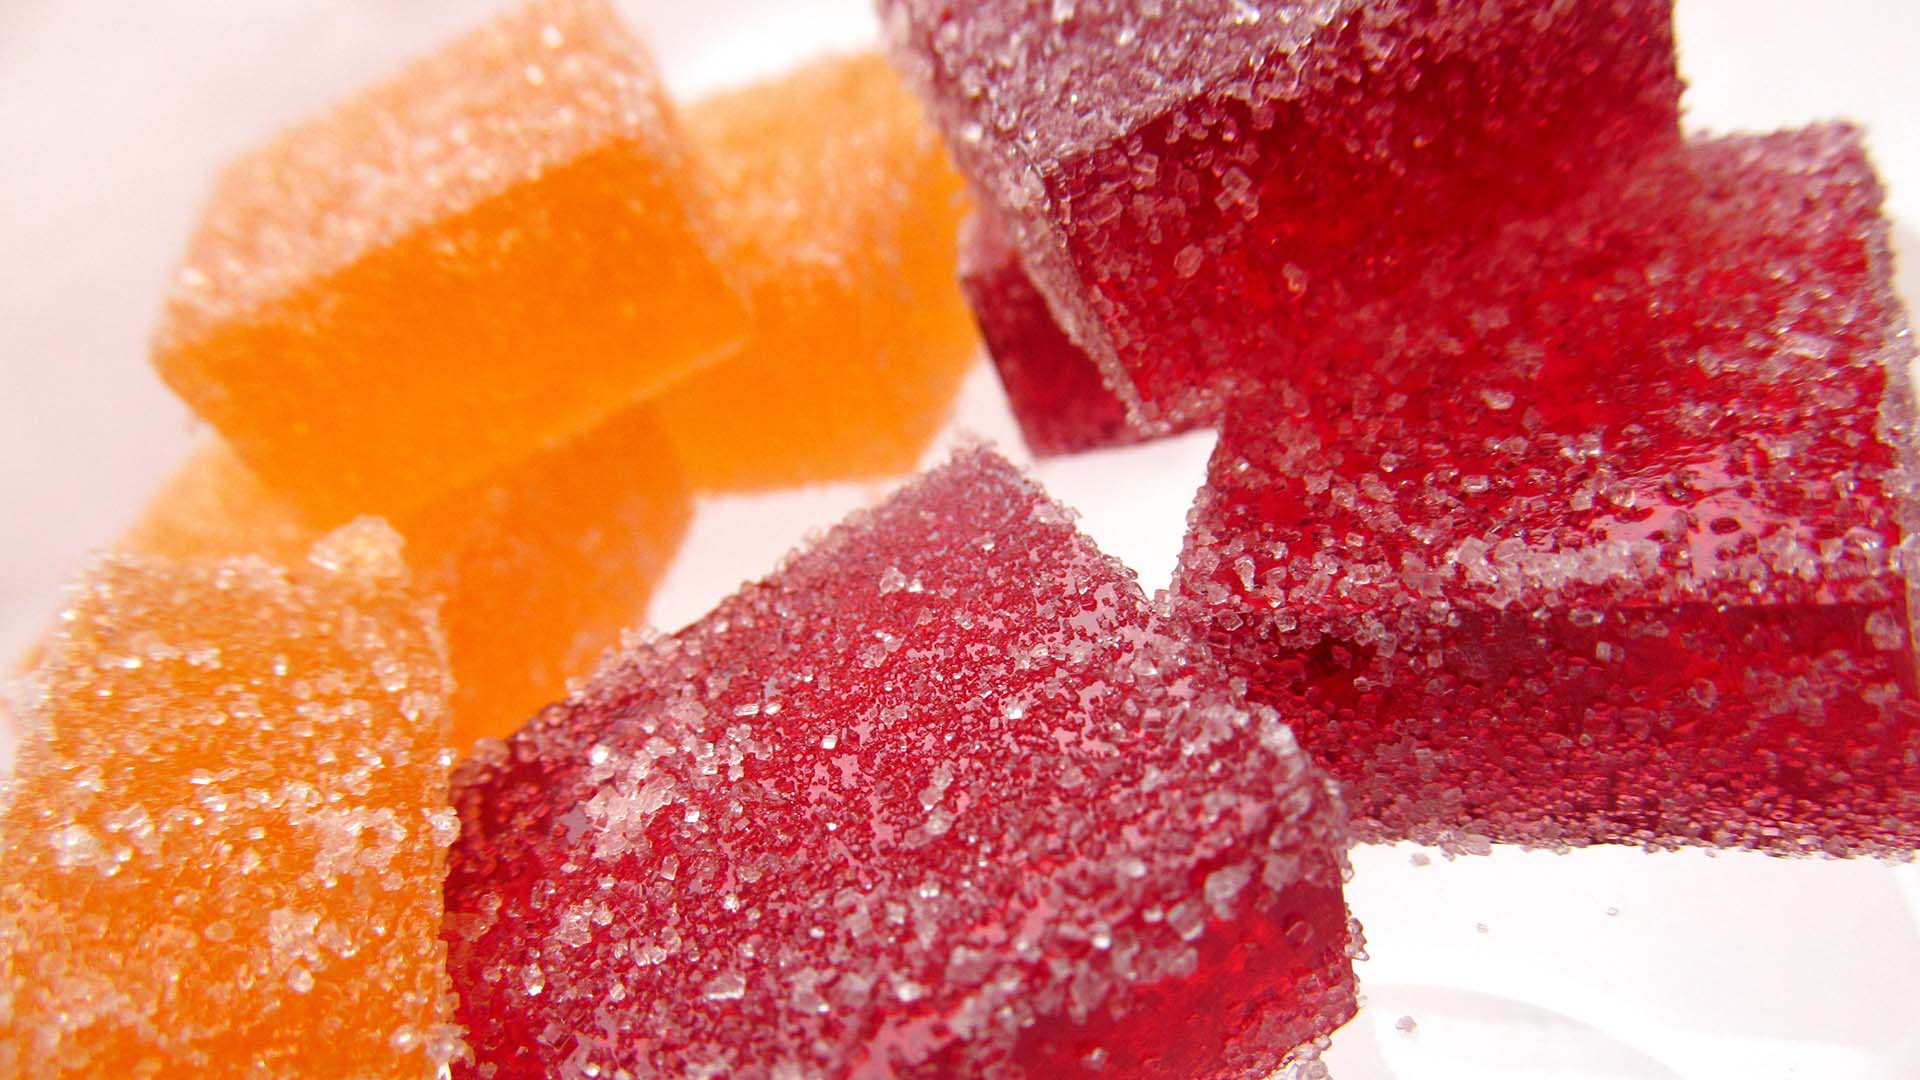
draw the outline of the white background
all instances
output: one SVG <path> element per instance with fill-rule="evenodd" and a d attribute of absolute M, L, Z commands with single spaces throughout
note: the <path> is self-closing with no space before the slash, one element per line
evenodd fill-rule
<path fill-rule="evenodd" d="M 144 494 L 181 459 L 192 437 L 188 418 L 147 369 L 143 348 L 169 275 L 217 164 L 288 122 L 321 107 L 500 5 L 443 0 L 277 0 L 273 2 L 0 0 L 0 660 L 18 652 L 58 604 L 58 584 L 124 525 Z M 1452 862 L 1407 848 L 1360 849 L 1349 899 L 1367 928 L 1372 959 L 1360 966 L 1368 1005 L 1326 1058 L 1338 1080 L 1541 1077 L 1910 1080 L 1920 1076 L 1920 867 L 1600 849 L 1563 855 L 1509 851 Z M 1920 98 L 1920 4 L 1912 0 L 1679 0 L 1690 125 L 1719 130 L 1780 127 L 1840 115 L 1865 122 L 1898 220 L 1920 223 L 1920 128 L 1909 119 Z M 867 0 L 624 0 L 625 11 L 648 34 L 674 87 L 687 95 L 774 70 L 820 47 L 860 45 L 873 37 Z M 1148 588 L 1165 586 L 1211 439 L 1203 434 L 1152 447 L 1047 464 L 1037 472 L 1101 543 L 1136 567 Z M 684 552 L 654 602 L 653 621 L 669 630 L 693 618 L 804 536 L 884 489 L 845 487 L 703 503 Z M 1022 454 L 996 384 L 984 368 L 969 382 L 955 422 Z"/>

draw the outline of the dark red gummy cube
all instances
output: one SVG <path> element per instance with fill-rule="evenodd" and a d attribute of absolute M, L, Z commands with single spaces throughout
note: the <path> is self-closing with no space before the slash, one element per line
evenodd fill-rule
<path fill-rule="evenodd" d="M 1040 490 L 988 450 L 971 450 L 830 535 L 676 636 L 636 646 L 505 744 L 482 753 L 455 780 L 462 827 L 447 885 L 449 964 L 477 1063 L 469 1073 L 497 1077 L 597 1076 L 876 1077 L 1262 1076 L 1353 1013 L 1349 926 L 1341 892 L 1346 838 L 1339 801 L 1272 710 L 1246 707 L 1215 668 L 1160 626 L 1129 571 L 1099 553 Z"/>
<path fill-rule="evenodd" d="M 1120 399 L 1106 386 L 1097 363 L 1067 336 L 1022 267 L 1008 231 L 991 212 L 977 213 L 963 225 L 960 252 L 960 280 L 1029 451 L 1040 458 L 1141 442 L 1157 435 L 1149 426 L 1132 421 Z"/>
<path fill-rule="evenodd" d="M 1270 367 L 1287 368 L 1296 345 L 1332 314 L 1417 278 L 1434 243 L 1483 233 L 1511 207 L 1546 208 L 1584 188 L 1601 166 L 1679 142 L 1670 0 L 1158 0 L 880 0 L 891 53 L 925 99 L 984 204 L 1006 215 L 1035 284 L 1071 335 L 1101 363 L 1113 388 L 1146 420 L 1210 419 L 1220 400 Z"/>
<path fill-rule="evenodd" d="M 1437 262 L 1419 286 L 1328 328 L 1328 374 L 1242 401 L 1223 431 L 1183 554 L 1178 605 L 1257 699 L 1284 710 L 1304 746 L 1343 783 L 1361 836 L 1451 842 L 1700 844 L 1848 854 L 1920 847 L 1920 731 L 1906 561 L 1913 518 L 1911 340 L 1891 286 L 1880 188 L 1851 128 L 1821 127 L 1771 136 L 1709 139 L 1617 175 L 1550 216 L 1508 224 L 1497 243 Z"/>

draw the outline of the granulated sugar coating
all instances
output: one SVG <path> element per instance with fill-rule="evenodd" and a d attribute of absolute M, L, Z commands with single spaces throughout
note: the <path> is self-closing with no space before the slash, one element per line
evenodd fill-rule
<path fill-rule="evenodd" d="M 1479 232 L 1511 206 L 1543 208 L 1580 189 L 1601 165 L 1679 139 L 1670 0 L 1500 0 L 1472 5 L 1431 0 L 985 0 L 879 0 L 892 52 L 948 137 L 962 170 L 1015 228 L 1024 264 L 1068 332 L 1105 366 L 1110 384 L 1151 418 L 1207 417 L 1252 368 L 1279 363 L 1327 315 L 1418 276 L 1433 243 Z"/>
<path fill-rule="evenodd" d="M 992 212 L 976 212 L 962 228 L 960 260 L 961 282 L 1029 451 L 1042 458 L 1099 448 L 1137 443 L 1153 436 L 1145 426 L 1131 422 L 1122 401 L 1105 385 L 1098 364 L 1065 334 L 1021 265 L 1008 230 Z"/>
<path fill-rule="evenodd" d="M 649 409 L 637 407 L 584 435 L 495 472 L 478 482 L 393 519 L 422 589 L 440 597 L 453 675 L 453 745 L 464 750 L 477 739 L 504 737 L 537 708 L 565 694 L 568 680 L 588 676 L 604 653 L 618 644 L 623 629 L 641 621 L 654 586 L 678 548 L 691 516 L 691 497 Z M 155 495 L 121 544 L 132 550 L 182 559 L 251 554 L 284 564 L 298 564 L 323 529 L 250 473 L 223 443 L 209 443 Z"/>
<path fill-rule="evenodd" d="M 432 609 L 409 590 L 396 534 L 369 521 L 323 537 L 306 567 L 290 573 L 253 559 L 190 565 L 122 556 L 101 560 L 80 583 L 19 703 L 23 734 L 4 822 L 5 861 L 0 861 L 0 937 L 5 1007 L 0 1013 L 0 1075 L 30 1077 L 367 1077 L 431 1079 L 460 1049 L 439 934 L 445 851 L 459 824 L 447 802 L 447 665 Z"/>
<path fill-rule="evenodd" d="M 543 446 L 590 427 L 732 346 L 745 325 L 740 304 L 709 256 L 711 229 L 675 123 L 646 52 L 601 0 L 537 0 L 412 65 L 390 83 L 369 90 L 234 163 L 223 173 L 191 246 L 155 340 L 154 360 L 163 378 L 279 492 L 322 517 L 405 511 Z"/>
<path fill-rule="evenodd" d="M 1342 898 L 1345 834 L 1337 800 L 1273 711 L 1247 707 L 1180 642 L 1162 633 L 1131 574 L 1074 531 L 1064 510 L 991 452 L 970 449 L 874 511 L 861 513 L 673 638 L 638 644 L 586 687 L 459 771 L 455 799 L 463 824 L 448 883 L 450 965 L 481 1077 L 615 1076 L 842 1077 L 1262 1076 L 1352 1014 L 1351 935 Z"/>
<path fill-rule="evenodd" d="M 897 475 L 911 470 L 946 417 L 979 345 L 955 279 L 957 229 L 966 209 L 962 182 L 917 102 L 877 54 L 862 54 L 817 61 L 787 75 L 701 101 L 686 113 L 689 136 L 716 189 L 715 213 L 728 264 L 746 289 L 756 317 L 753 337 L 740 352 L 679 384 L 658 403 L 659 419 L 697 490 L 740 490 Z"/>
<path fill-rule="evenodd" d="M 1890 285 L 1880 188 L 1852 130 L 1835 125 L 1764 137 L 1713 138 L 1624 172 L 1549 217 L 1511 223 L 1497 244 L 1437 262 L 1415 288 L 1327 328 L 1328 377 L 1244 402 L 1223 431 L 1183 554 L 1180 605 L 1258 699 L 1283 709 L 1305 746 L 1345 784 L 1362 836 L 1448 842 L 1701 844 L 1851 854 L 1920 848 L 1920 720 L 1910 628 L 1913 518 L 1911 339 Z"/>

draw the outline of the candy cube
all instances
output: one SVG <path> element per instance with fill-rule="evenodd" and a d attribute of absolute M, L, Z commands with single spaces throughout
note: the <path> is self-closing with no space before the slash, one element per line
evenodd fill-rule
<path fill-rule="evenodd" d="M 447 934 L 477 1075 L 1115 1076 L 1263 1075 L 1353 1013 L 1349 931 L 1342 895 L 1345 839 L 1337 800 L 1272 711 L 1248 708 L 1186 645 L 1163 631 L 1131 575 L 1072 529 L 1069 514 L 991 452 L 975 449 L 848 523 L 674 637 L 636 646 L 580 692 L 460 769 L 455 792 L 464 830 L 449 870 Z"/>
<path fill-rule="evenodd" d="M 542 705 L 565 694 L 568 679 L 588 675 L 601 655 L 644 615 L 651 591 L 680 544 L 691 515 L 691 500 L 663 436 L 645 408 L 635 408 L 584 436 L 545 451 L 394 520 L 422 587 L 445 598 L 442 613 L 455 680 L 453 711 L 454 745 L 464 749 L 477 738 L 504 736 Z M 218 441 L 202 449 L 154 498 L 122 543 L 128 548 L 183 559 L 250 553 L 285 563 L 298 562 L 321 530 L 290 501 L 271 491 Z"/>
<path fill-rule="evenodd" d="M 947 135 L 962 171 L 1015 229 L 1022 260 L 1070 336 L 1098 360 L 1121 398 L 1148 419 L 1212 418 L 1223 395 L 1258 386 L 1267 368 L 1286 370 L 1295 344 L 1314 337 L 1326 317 L 1420 275 L 1432 245 L 1458 235 L 1482 235 L 1510 207 L 1546 208 L 1581 189 L 1602 164 L 1679 140 L 1670 0 L 1500 0 L 1470 4 L 1406 4 L 1375 0 L 1169 0 L 1149 5 L 1113 0 L 881 0 L 891 50 Z"/>
<path fill-rule="evenodd" d="M 290 572 L 253 559 L 194 566 L 120 555 L 103 559 L 82 579 L 29 684 L 0 865 L 0 942 L 7 1006 L 0 1020 L 0 1074 L 30 1078 L 336 1076 L 431 1079 L 461 1051 L 439 934 L 446 849 L 459 824 L 447 801 L 447 662 L 432 607 L 408 588 L 397 535 L 369 521 L 323 537 L 306 566 Z"/>
<path fill-rule="evenodd" d="M 216 437 L 205 441 L 149 498 L 138 517 L 116 545 L 118 549 L 180 561 L 256 556 L 283 565 L 302 564 L 314 540 L 325 531 L 289 500 L 279 497 L 235 456 L 230 447 Z"/>
<path fill-rule="evenodd" d="M 660 420 L 696 489 L 742 490 L 894 475 L 911 470 L 947 414 L 979 346 L 955 279 L 957 228 L 965 209 L 961 182 L 915 100 L 877 54 L 821 60 L 785 76 L 710 98 L 687 110 L 687 130 L 716 186 L 715 210 L 730 267 L 738 273 L 756 314 L 753 338 L 741 352 L 677 385 L 657 405 Z"/>
<path fill-rule="evenodd" d="M 1920 738 L 1907 559 L 1914 524 L 1912 342 L 1891 287 L 1880 189 L 1851 129 L 1822 127 L 1778 135 L 1705 140 L 1619 175 L 1552 215 L 1511 225 L 1498 243 L 1434 265 L 1420 287 L 1327 329 L 1331 376 L 1242 402 L 1223 432 L 1183 555 L 1180 605 L 1257 699 L 1283 709 L 1304 745 L 1344 783 L 1363 836 L 1449 842 L 1698 844 L 1851 854 L 1920 848 Z"/>
<path fill-rule="evenodd" d="M 1152 427 L 1132 421 L 1123 403 L 1105 384 L 1097 363 L 1065 334 L 1020 263 L 1009 231 L 994 212 L 975 212 L 962 228 L 960 263 L 961 282 L 1029 451 L 1038 457 L 1052 457 L 1091 449 L 1132 444 L 1154 437 Z"/>
<path fill-rule="evenodd" d="M 415 63 L 394 79 L 285 134 L 225 170 L 189 250 L 154 344 L 154 361 L 163 378 L 276 490 L 322 518 L 408 511 L 546 445 L 595 425 L 732 347 L 744 329 L 741 305 L 709 254 L 711 227 L 677 126 L 648 56 L 602 0 L 536 0 Z"/>

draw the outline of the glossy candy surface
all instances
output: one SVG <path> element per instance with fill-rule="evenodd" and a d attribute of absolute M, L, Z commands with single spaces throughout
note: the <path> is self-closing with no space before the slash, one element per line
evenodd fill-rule
<path fill-rule="evenodd" d="M 171 1076 L 350 1076 L 428 1080 L 460 1050 L 439 935 L 445 854 L 459 821 L 448 805 L 447 667 L 432 607 L 407 586 L 397 535 L 366 521 L 321 538 L 309 564 L 290 572 L 253 559 L 188 565 L 128 556 L 105 557 L 82 579 L 26 688 L 17 769 L 3 821 L 6 856 L 0 863 L 0 951 L 6 1008 L 0 1015 L 0 1074 L 33 1078 Z"/>
<path fill-rule="evenodd" d="M 728 270 L 743 284 L 754 311 L 753 337 L 738 353 L 673 387 L 657 404 L 657 415 L 696 490 L 744 490 L 895 475 L 910 471 L 945 420 L 979 345 L 955 280 L 956 232 L 966 208 L 961 182 L 920 106 L 878 55 L 867 53 L 816 61 L 791 73 L 697 102 L 686 113 L 688 134 L 715 188 L 714 212 Z"/>
<path fill-rule="evenodd" d="M 1350 933 L 1341 894 L 1345 839 L 1338 803 L 1272 711 L 1246 708 L 1185 645 L 1164 633 L 1130 574 L 1073 530 L 1066 512 L 991 452 L 969 449 L 873 511 L 861 513 L 676 636 L 635 646 L 582 691 L 462 768 L 455 785 L 463 829 L 448 881 L 450 965 L 481 1075 L 976 1076 L 1264 1076 L 1294 1049 L 1351 1016 Z"/>
<path fill-rule="evenodd" d="M 1908 569 L 1914 522 L 1909 330 L 1891 288 L 1880 188 L 1852 130 L 1831 125 L 1769 136 L 1695 140 L 1681 153 L 1626 169 L 1549 216 L 1511 220 L 1495 244 L 1456 251 L 1413 288 L 1327 328 L 1323 377 L 1278 385 L 1228 420 L 1192 521 L 1179 582 L 1182 608 L 1257 699 L 1282 709 L 1304 745 L 1344 783 L 1362 836 L 1456 842 L 1703 844 L 1846 854 L 1920 847 L 1920 745 Z"/>
<path fill-rule="evenodd" d="M 1671 0 L 1512 0 L 1467 4 L 1438 0 L 1173 0 L 1147 5 L 1128 0 L 882 0 L 890 50 L 923 98 L 983 201 L 1006 216 L 1034 282 L 1070 335 L 1104 365 L 1109 384 L 1149 420 L 1214 418 L 1224 397 L 1271 368 L 1288 369 L 1293 346 L 1312 337 L 1325 317 L 1418 277 L 1434 245 L 1484 233 L 1513 206 L 1541 209 L 1581 190 L 1603 166 L 1679 139 Z"/>
<path fill-rule="evenodd" d="M 414 63 L 394 79 L 286 132 L 224 171 L 190 247 L 154 342 L 154 361 L 163 378 L 281 495 L 322 518 L 403 512 L 473 482 L 509 462 L 588 429 L 733 347 L 746 329 L 740 301 L 716 264 L 705 193 L 648 56 L 603 0 L 534 0 Z"/>

